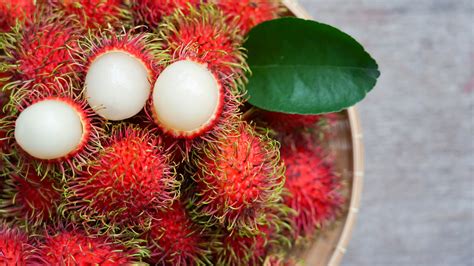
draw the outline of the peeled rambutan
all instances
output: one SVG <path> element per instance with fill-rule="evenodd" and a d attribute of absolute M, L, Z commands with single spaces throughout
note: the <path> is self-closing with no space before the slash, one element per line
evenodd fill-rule
<path fill-rule="evenodd" d="M 108 30 L 92 33 L 80 43 L 79 48 L 75 53 L 80 65 L 84 66 L 84 74 L 85 78 L 84 93 L 89 105 L 101 116 L 109 120 L 122 120 L 130 118 L 137 114 L 142 110 L 150 96 L 151 88 L 159 71 L 160 55 L 161 51 L 153 39 L 152 35 L 144 33 L 134 34 L 130 32 L 117 32 L 113 30 Z"/>
<path fill-rule="evenodd" d="M 242 32 L 242 34 L 246 34 L 252 28 L 258 24 L 269 20 L 276 19 L 281 13 L 283 9 L 280 0 L 242 0 L 238 1 L 230 0 L 211 0 L 216 2 L 218 6 L 224 13 L 228 17 L 228 21 L 232 22 L 236 20 L 238 26 Z"/>
<path fill-rule="evenodd" d="M 203 4 L 199 7 L 190 9 L 189 13 L 184 13 L 179 10 L 172 15 L 164 19 L 160 27 L 160 33 L 163 39 L 163 46 L 167 51 L 172 61 L 189 59 L 203 64 L 207 64 L 207 68 L 216 74 L 223 84 L 230 84 L 227 88 L 239 93 L 240 86 L 244 83 L 245 77 L 244 73 L 248 68 L 242 47 L 243 37 L 237 33 L 238 29 L 234 24 L 228 22 L 220 11 L 213 4 Z"/>
<path fill-rule="evenodd" d="M 342 209 L 345 202 L 342 192 L 343 183 L 340 177 L 335 174 L 333 162 L 323 156 L 324 152 L 320 147 L 308 145 L 293 145 L 291 146 L 284 146 L 281 151 L 281 157 L 285 164 L 286 168 L 286 180 L 285 187 L 290 193 L 284 197 L 285 204 L 295 210 L 296 214 L 291 217 L 294 228 L 295 236 L 307 237 L 311 237 L 316 230 L 335 219 Z"/>
<path fill-rule="evenodd" d="M 99 141 L 103 134 L 102 121 L 98 120 L 81 96 L 74 96 L 73 89 L 53 89 L 57 91 L 64 90 L 63 93 L 52 96 L 45 92 L 51 87 L 38 89 L 34 89 L 42 84 L 37 84 L 31 91 L 21 90 L 11 96 L 12 100 L 6 107 L 12 113 L 0 120 L 0 127 L 6 131 L 5 141 L 13 144 L 12 151 L 8 154 L 0 154 L 0 158 L 15 162 L 17 169 L 21 170 L 30 163 L 42 177 L 47 176 L 49 172 L 75 173 L 80 170 L 81 166 L 91 154 L 95 154 L 100 148 Z"/>
<path fill-rule="evenodd" d="M 150 262 L 154 265 L 198 265 L 211 264 L 209 260 L 209 247 L 211 244 L 208 237 L 203 229 L 193 222 L 189 216 L 185 207 L 178 199 L 168 210 L 159 211 L 154 213 L 152 222 L 146 236 L 148 243 L 148 248 L 151 252 L 151 257 Z"/>
<path fill-rule="evenodd" d="M 105 28 L 110 24 L 114 26 L 119 24 L 120 20 L 127 17 L 126 10 L 123 5 L 123 0 L 49 0 L 49 5 L 53 6 L 56 10 L 65 14 L 66 15 L 71 15 L 75 16 L 82 26 L 94 29 Z"/>
<path fill-rule="evenodd" d="M 205 225 L 219 224 L 227 228 L 227 230 L 255 231 L 259 222 L 264 218 L 265 208 L 281 199 L 280 193 L 284 182 L 284 170 L 279 160 L 278 142 L 272 140 L 265 134 L 258 133 L 254 127 L 244 122 L 236 122 L 236 127 L 220 134 L 216 140 L 205 144 L 201 151 L 191 160 L 196 164 L 196 168 L 190 171 L 195 171 L 193 177 L 197 184 L 194 199 L 195 208 L 193 212 L 198 220 L 206 220 Z"/>
<path fill-rule="evenodd" d="M 38 259 L 35 254 L 36 250 L 34 246 L 30 243 L 27 235 L 22 232 L 17 228 L 13 228 L 8 226 L 4 224 L 0 224 L 0 265 L 39 265 L 40 261 Z"/>
<path fill-rule="evenodd" d="M 220 240 L 215 241 L 217 246 L 213 252 L 217 265 L 263 265 L 265 261 L 269 261 L 268 257 L 290 247 L 290 242 L 285 235 L 285 232 L 289 230 L 290 226 L 288 219 L 288 214 L 283 206 L 275 205 L 273 210 L 267 210 L 263 223 L 258 225 L 258 232 L 251 234 L 244 234 L 237 232 L 229 232 L 225 230 L 219 235 Z"/>
<path fill-rule="evenodd" d="M 121 229 L 125 227 L 142 226 L 136 223 L 144 218 L 149 217 L 148 210 L 154 208 L 162 208 L 170 206 L 178 194 L 177 188 L 179 184 L 175 174 L 174 166 L 169 163 L 169 153 L 162 148 L 161 139 L 149 128 L 142 129 L 135 126 L 122 124 L 113 128 L 110 137 L 103 141 L 103 148 L 98 155 L 87 163 L 87 169 L 77 177 L 66 182 L 66 193 L 67 201 L 65 209 L 86 222 L 97 222 L 105 224 L 112 229 L 117 228 Z"/>
<path fill-rule="evenodd" d="M 49 177 L 41 178 L 31 167 L 24 170 L 11 170 L 4 184 L 4 188 L 0 198 L 0 207 L 1 211 L 0 216 L 6 219 L 12 219 L 21 223 L 21 225 L 27 228 L 34 228 L 41 225 L 46 221 L 54 220 L 61 198 L 61 188 L 56 179 Z"/>
<path fill-rule="evenodd" d="M 0 0 L 0 31 L 6 32 L 11 30 L 12 27 L 14 27 L 17 21 L 22 22 L 33 17 L 35 10 L 35 0 Z"/>
<path fill-rule="evenodd" d="M 4 91 L 26 87 L 31 90 L 34 85 L 47 84 L 60 82 L 63 84 L 72 82 L 79 67 L 74 63 L 70 49 L 76 46 L 76 42 L 79 37 L 79 33 L 76 22 L 68 18 L 64 18 L 60 19 L 52 15 L 46 13 L 38 16 L 38 18 L 30 24 L 23 27 L 17 27 L 10 33 L 0 33 L 0 45 L 3 49 L 4 54 L 0 53 L 0 68 L 4 71 L 3 75 L 7 75 L 8 83 L 4 87 Z M 38 86 L 36 89 L 44 88 Z"/>
<path fill-rule="evenodd" d="M 184 14 L 188 14 L 190 7 L 197 7 L 201 2 L 201 0 L 137 0 L 131 2 L 132 15 L 134 19 L 136 25 L 146 25 L 153 29 L 157 27 L 164 17 L 168 16 L 172 14 L 177 10 L 181 10 Z"/>
<path fill-rule="evenodd" d="M 82 231 L 76 228 L 68 230 L 66 229 L 47 234 L 39 245 L 39 249 L 38 256 L 46 263 L 43 265 L 108 265 L 132 265 L 134 262 L 133 253 L 120 245 L 115 244 L 105 237 L 88 235 Z"/>

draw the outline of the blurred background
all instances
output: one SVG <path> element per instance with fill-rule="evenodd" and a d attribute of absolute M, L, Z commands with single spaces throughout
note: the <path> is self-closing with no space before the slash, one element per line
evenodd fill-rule
<path fill-rule="evenodd" d="M 366 156 L 366 172 L 362 202 L 353 237 L 342 265 L 474 265 L 474 114 L 473 110 L 474 78 L 474 0 L 298 0 L 316 20 L 335 26 L 354 37 L 361 42 L 378 62 L 382 73 L 376 88 L 359 106 L 365 138 Z"/>

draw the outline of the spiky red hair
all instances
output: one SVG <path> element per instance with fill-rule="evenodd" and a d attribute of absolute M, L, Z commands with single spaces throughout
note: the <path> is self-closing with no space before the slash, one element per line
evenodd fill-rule
<path fill-rule="evenodd" d="M 132 9 L 134 21 L 138 26 L 143 24 L 149 26 L 153 30 L 157 27 L 162 20 L 162 18 L 168 16 L 172 14 L 177 10 L 181 10 L 185 14 L 189 14 L 189 7 L 197 7 L 201 2 L 201 0 L 138 0 L 132 2 Z"/>

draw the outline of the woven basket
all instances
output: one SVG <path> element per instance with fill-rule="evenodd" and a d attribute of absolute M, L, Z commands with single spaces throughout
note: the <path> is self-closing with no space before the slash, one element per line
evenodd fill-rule
<path fill-rule="evenodd" d="M 347 185 L 347 193 L 349 200 L 346 210 L 341 219 L 332 226 L 323 230 L 320 234 L 315 242 L 306 250 L 302 251 L 298 256 L 304 259 L 305 265 L 316 266 L 328 265 L 333 266 L 339 265 L 346 251 L 352 232 L 359 207 L 360 199 L 362 191 L 364 168 L 364 156 L 362 139 L 363 137 L 361 130 L 358 112 L 354 106 L 343 112 L 341 117 L 331 128 L 331 136 L 329 140 L 329 147 L 336 157 L 336 169 L 343 177 Z M 310 19 L 309 14 L 298 4 L 296 0 L 282 0 L 293 16 L 301 18 Z"/>

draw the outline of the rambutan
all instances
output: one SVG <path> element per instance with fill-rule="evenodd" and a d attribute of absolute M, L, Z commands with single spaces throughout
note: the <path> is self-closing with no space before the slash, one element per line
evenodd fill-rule
<path fill-rule="evenodd" d="M 209 242 L 209 238 L 205 231 L 192 221 L 187 212 L 184 205 L 178 200 L 168 210 L 160 211 L 155 213 L 149 230 L 146 234 L 149 248 L 151 252 L 151 257 L 150 262 L 154 265 L 210 265 L 209 257 L 210 253 L 209 248 L 212 243 Z"/>
<path fill-rule="evenodd" d="M 179 10 L 169 17 L 165 18 L 159 29 L 163 40 L 163 46 L 167 51 L 172 61 L 189 59 L 204 64 L 225 84 L 230 84 L 225 87 L 232 90 L 237 94 L 241 95 L 239 88 L 245 83 L 245 72 L 248 68 L 242 46 L 243 37 L 237 33 L 238 29 L 234 24 L 228 22 L 223 14 L 213 4 L 203 4 L 196 8 L 190 8 L 189 12 L 185 13 Z"/>
<path fill-rule="evenodd" d="M 67 201 L 65 209 L 86 222 L 99 222 L 112 229 L 130 228 L 144 225 L 135 223 L 149 216 L 147 212 L 151 209 L 168 207 L 178 195 L 179 182 L 176 177 L 174 166 L 169 163 L 169 153 L 162 148 L 161 139 L 148 128 L 141 129 L 135 126 L 123 124 L 112 128 L 110 137 L 104 141 L 103 148 L 97 156 L 87 163 L 87 170 L 77 177 L 66 182 L 66 193 Z"/>
<path fill-rule="evenodd" d="M 47 88 L 35 88 L 44 85 L 38 84 L 30 91 L 20 90 L 11 96 L 11 101 L 7 106 L 7 110 L 12 110 L 12 114 L 0 119 L 0 127 L 7 131 L 5 141 L 13 144 L 13 151 L 9 154 L 0 154 L 4 159 L 15 162 L 17 169 L 22 169 L 30 164 L 37 169 L 42 177 L 47 176 L 49 172 L 62 172 L 63 176 L 67 171 L 73 174 L 81 169 L 81 166 L 91 154 L 95 154 L 100 148 L 100 140 L 103 134 L 102 121 L 98 120 L 81 96 L 74 96 L 73 88 L 63 88 L 53 90 L 65 92 L 54 96 L 43 93 L 56 84 L 52 84 Z"/>
<path fill-rule="evenodd" d="M 12 219 L 21 223 L 21 225 L 27 228 L 34 228 L 42 224 L 46 221 L 52 220 L 55 215 L 61 199 L 61 188 L 56 179 L 48 177 L 43 178 L 39 177 L 35 170 L 30 167 L 25 170 L 11 170 L 7 179 L 5 180 L 3 192 L 0 199 L 0 217 L 8 219 Z"/>
<path fill-rule="evenodd" d="M 0 265 L 39 265 L 40 262 L 37 258 L 35 254 L 36 250 L 34 246 L 30 243 L 27 235 L 22 232 L 17 228 L 11 228 L 4 224 L 0 224 Z"/>
<path fill-rule="evenodd" d="M 222 240 L 217 240 L 215 250 L 213 250 L 217 265 L 262 265 L 270 255 L 275 254 L 290 247 L 290 242 L 287 238 L 284 233 L 289 230 L 290 226 L 288 219 L 288 214 L 283 206 L 275 205 L 273 209 L 266 212 L 264 222 L 258 226 L 258 231 L 253 234 L 244 234 L 237 232 L 228 232 L 224 230 L 219 237 Z"/>
<path fill-rule="evenodd" d="M 0 31 L 6 32 L 11 30 L 11 28 L 15 26 L 17 22 L 24 22 L 25 20 L 32 19 L 35 11 L 35 0 L 0 0 Z"/>
<path fill-rule="evenodd" d="M 281 113 L 275 112 L 261 111 L 258 118 L 264 121 L 266 125 L 279 132 L 284 133 L 289 133 L 306 128 L 312 127 L 316 124 L 322 119 L 322 115 L 309 115 L 291 114 Z"/>
<path fill-rule="evenodd" d="M 296 215 L 292 215 L 295 236 L 310 237 L 319 228 L 335 219 L 345 203 L 345 199 L 342 195 L 342 180 L 334 171 L 333 162 L 323 157 L 324 152 L 320 147 L 307 145 L 293 145 L 283 147 L 281 151 L 281 157 L 285 164 L 286 168 L 286 180 L 285 187 L 290 193 L 284 197 L 285 204 L 296 211 Z"/>
<path fill-rule="evenodd" d="M 280 0 L 241 0 L 237 1 L 231 0 L 211 0 L 217 3 L 218 6 L 228 18 L 228 22 L 233 22 L 235 19 L 243 35 L 256 25 L 266 21 L 278 18 L 283 10 Z"/>
<path fill-rule="evenodd" d="M 74 64 L 71 52 L 71 48 L 76 47 L 76 42 L 79 37 L 77 26 L 73 20 L 68 18 L 59 18 L 45 13 L 38 15 L 34 22 L 24 27 L 15 27 L 11 33 L 0 33 L 0 47 L 4 50 L 0 55 L 0 69 L 6 77 L 9 83 L 4 86 L 4 91 L 14 89 L 25 88 L 31 90 L 34 85 L 45 85 L 59 82 L 63 84 L 74 82 L 75 73 L 79 71 L 78 66 Z M 38 86 L 36 89 L 46 88 Z"/>
<path fill-rule="evenodd" d="M 115 26 L 120 24 L 120 19 L 127 19 L 127 12 L 123 5 L 123 0 L 49 0 L 49 5 L 50 5 L 59 12 L 61 12 L 65 15 L 71 15 L 75 16 L 82 26 L 92 29 L 106 28 L 109 25 Z"/>
<path fill-rule="evenodd" d="M 157 27 L 162 20 L 162 18 L 168 16 L 172 14 L 177 10 L 181 10 L 184 14 L 188 14 L 190 7 L 197 7 L 201 2 L 201 0 L 137 0 L 131 2 L 132 15 L 134 19 L 136 25 L 146 25 L 153 29 Z"/>
<path fill-rule="evenodd" d="M 227 230 L 255 231 L 259 222 L 264 218 L 265 208 L 281 199 L 280 193 L 284 183 L 284 170 L 279 160 L 278 142 L 272 140 L 265 134 L 258 133 L 254 127 L 244 122 L 236 122 L 236 128 L 220 134 L 216 141 L 206 143 L 202 149 L 192 160 L 196 165 L 196 169 L 192 169 L 194 178 L 197 184 L 193 201 L 195 205 L 194 213 L 198 221 L 202 219 L 206 221 L 205 225 L 219 224 L 227 228 Z"/>
<path fill-rule="evenodd" d="M 75 53 L 79 59 L 79 64 L 84 65 L 85 73 L 85 96 L 91 107 L 101 116 L 110 120 L 123 120 L 132 117 L 142 110 L 150 96 L 151 86 L 154 82 L 159 71 L 158 67 L 161 51 L 151 35 L 146 33 L 136 34 L 129 32 L 117 32 L 113 30 L 107 30 L 96 33 L 92 33 L 84 40 L 80 42 L 80 46 Z"/>
<path fill-rule="evenodd" d="M 73 228 L 69 230 L 65 229 L 51 234 L 47 233 L 43 241 L 39 245 L 39 250 L 38 255 L 45 263 L 45 265 L 109 265 L 132 265 L 135 261 L 133 257 L 134 254 L 126 248 L 119 245 L 115 244 L 105 237 L 99 236 L 90 236 L 78 229 Z"/>

